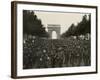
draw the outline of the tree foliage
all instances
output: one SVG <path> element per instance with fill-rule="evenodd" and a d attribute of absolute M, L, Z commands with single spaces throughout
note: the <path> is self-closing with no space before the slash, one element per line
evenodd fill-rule
<path fill-rule="evenodd" d="M 89 15 L 89 19 L 87 19 L 87 15 L 84 15 L 81 22 L 78 23 L 76 27 L 73 23 L 66 32 L 62 34 L 62 37 L 77 36 L 80 35 L 85 35 L 86 33 L 90 33 L 91 35 L 91 18 L 90 20 L 91 16 L 92 15 Z"/>
<path fill-rule="evenodd" d="M 48 33 L 46 32 L 45 27 L 43 27 L 41 20 L 37 18 L 37 17 L 33 11 L 25 10 L 23 10 L 23 34 L 32 35 L 42 37 L 48 37 Z"/>

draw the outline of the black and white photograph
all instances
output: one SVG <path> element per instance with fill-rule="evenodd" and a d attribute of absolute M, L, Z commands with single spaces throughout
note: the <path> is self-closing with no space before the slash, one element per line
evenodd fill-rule
<path fill-rule="evenodd" d="M 56 4 L 50 3 L 45 3 L 25 2 L 20 2 L 14 1 L 16 2 L 12 2 L 12 52 L 12 75 L 14 78 L 27 77 L 54 76 L 80 74 L 86 74 L 97 73 L 97 8 L 96 6 L 78 5 Z"/>
<path fill-rule="evenodd" d="M 89 66 L 91 65 L 91 14 L 83 13 L 71 13 L 55 12 L 37 11 L 27 10 L 23 10 L 23 69 L 40 68 L 49 68 L 64 67 Z"/>

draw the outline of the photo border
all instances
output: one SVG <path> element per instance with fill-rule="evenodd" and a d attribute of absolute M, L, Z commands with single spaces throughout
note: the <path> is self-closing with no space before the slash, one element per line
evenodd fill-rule
<path fill-rule="evenodd" d="M 98 54 L 97 55 L 98 46 L 97 48 L 98 40 L 98 34 L 97 30 L 98 26 L 97 28 L 98 21 L 97 16 L 98 16 L 97 12 L 98 14 L 98 10 L 97 6 L 82 5 L 78 5 L 68 4 L 63 4 L 51 3 L 47 3 L 35 2 L 31 2 L 17 1 L 12 1 L 11 4 L 11 77 L 14 78 L 23 78 L 38 77 L 45 77 L 56 76 L 60 76 L 73 75 L 88 74 L 93 74 L 98 72 L 98 66 L 97 68 L 98 64 L 97 66 L 98 60 L 97 62 L 98 58 L 97 60 Z M 31 76 L 18 76 L 17 73 L 17 66 L 18 68 L 17 63 L 17 51 L 18 53 L 17 48 L 17 4 L 26 4 L 31 5 L 29 4 L 39 5 L 54 6 L 65 7 L 69 7 L 84 8 L 94 8 L 96 11 L 96 71 L 92 72 L 85 72 L 75 73 L 71 73 L 57 74 L 42 75 L 37 75 L 33 76 L 35 75 Z"/>

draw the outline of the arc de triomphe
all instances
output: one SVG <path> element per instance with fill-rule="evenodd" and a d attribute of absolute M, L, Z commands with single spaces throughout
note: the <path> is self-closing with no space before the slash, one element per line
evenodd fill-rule
<path fill-rule="evenodd" d="M 50 34 L 50 38 L 51 40 L 53 35 L 52 34 L 53 31 L 55 31 L 57 35 L 57 39 L 60 39 L 60 32 L 61 28 L 60 30 L 60 25 L 52 24 L 48 24 L 47 28 L 48 30 L 49 36 Z"/>

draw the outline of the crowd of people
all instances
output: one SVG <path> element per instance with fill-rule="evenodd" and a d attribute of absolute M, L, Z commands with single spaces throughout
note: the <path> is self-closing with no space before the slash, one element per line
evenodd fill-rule
<path fill-rule="evenodd" d="M 51 39 L 35 38 L 31 38 L 26 40 L 23 42 L 23 69 L 40 68 L 49 68 L 66 67 L 70 67 L 83 66 L 87 66 L 91 65 L 91 44 L 90 46 L 91 41 L 89 40 L 71 39 L 73 38 L 61 39 Z"/>

